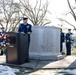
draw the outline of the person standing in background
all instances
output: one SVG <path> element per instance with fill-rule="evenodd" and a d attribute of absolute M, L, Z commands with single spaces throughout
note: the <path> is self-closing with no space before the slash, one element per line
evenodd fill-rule
<path fill-rule="evenodd" d="M 62 29 L 60 29 L 60 53 L 63 54 L 63 49 L 62 51 L 63 47 L 64 37 L 64 32 L 63 34 Z"/>
<path fill-rule="evenodd" d="M 66 55 L 71 55 L 71 38 L 72 32 L 71 34 L 71 29 L 68 29 L 68 33 L 66 33 L 66 51 L 67 49 Z"/>
<path fill-rule="evenodd" d="M 0 37 L 0 47 L 2 43 L 3 45 L 5 43 L 3 37 L 5 33 L 5 29 L 4 31 L 5 28 L 3 27 L 1 28 Z M 3 55 L 4 53 L 2 48 L 0 55 Z"/>

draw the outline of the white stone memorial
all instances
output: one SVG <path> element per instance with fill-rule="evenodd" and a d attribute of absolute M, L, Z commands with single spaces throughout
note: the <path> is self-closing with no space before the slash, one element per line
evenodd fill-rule
<path fill-rule="evenodd" d="M 33 26 L 32 29 L 31 39 L 29 51 L 30 53 L 29 52 L 30 59 L 41 59 L 39 58 L 44 59 L 46 57 L 50 57 L 50 59 L 53 58 L 53 57 L 58 55 L 60 51 L 60 29 L 56 27 L 50 26 Z"/>

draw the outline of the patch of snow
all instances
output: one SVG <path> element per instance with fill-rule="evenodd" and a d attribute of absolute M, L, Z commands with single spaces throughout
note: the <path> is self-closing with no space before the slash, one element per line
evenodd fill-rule
<path fill-rule="evenodd" d="M 14 67 L 12 71 L 15 73 L 15 72 L 19 72 L 19 69 L 14 69 Z"/>
<path fill-rule="evenodd" d="M 11 67 L 7 66 L 0 65 L 0 75 L 16 75 L 15 72 L 19 72 L 19 70 L 17 69 L 9 68 Z"/>
<path fill-rule="evenodd" d="M 32 74 L 36 74 L 47 75 L 51 75 L 49 74 L 54 75 L 60 75 L 71 74 L 76 75 L 76 69 L 67 69 L 63 70 L 58 71 L 60 72 L 49 71 L 51 70 L 41 71 L 37 71 L 33 73 L 31 71 L 32 70 L 24 70 L 23 74 L 30 72 L 32 73 Z M 12 68 L 8 66 L 6 66 L 0 65 L 0 75 L 17 75 L 14 73 L 19 72 L 20 72 L 19 69 Z M 29 73 L 29 75 L 30 75 L 30 74 Z"/>
<path fill-rule="evenodd" d="M 54 75 L 65 75 L 61 73 L 57 74 Z"/>
<path fill-rule="evenodd" d="M 67 72 L 69 74 L 75 74 L 76 75 L 76 69 L 72 69 L 74 70 L 66 69 L 68 70 L 64 70 L 61 72 Z"/>

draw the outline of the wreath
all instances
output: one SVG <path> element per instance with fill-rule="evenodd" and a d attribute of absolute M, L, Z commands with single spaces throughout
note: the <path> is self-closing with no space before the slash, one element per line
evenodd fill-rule
<path fill-rule="evenodd" d="M 75 47 L 76 49 L 76 35 L 74 34 L 72 35 L 71 36 L 71 42 L 74 48 Z"/>
<path fill-rule="evenodd" d="M 2 49 L 7 47 L 9 44 L 10 46 L 8 36 L 6 33 L 1 33 L 0 36 L 0 50 L 2 50 Z"/>

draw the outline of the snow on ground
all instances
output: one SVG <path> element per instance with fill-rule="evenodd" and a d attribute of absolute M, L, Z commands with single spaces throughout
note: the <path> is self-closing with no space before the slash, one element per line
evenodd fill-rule
<path fill-rule="evenodd" d="M 64 73 L 76 75 L 76 69 L 70 69 L 72 70 L 68 69 L 67 70 L 63 70 L 60 72 Z"/>
<path fill-rule="evenodd" d="M 67 69 L 65 70 L 62 69 L 58 70 L 40 70 L 33 72 L 27 75 L 76 75 L 76 69 L 70 70 L 72 69 Z"/>
<path fill-rule="evenodd" d="M 19 69 L 15 69 L 11 68 L 8 66 L 6 66 L 0 65 L 0 75 L 16 75 L 15 72 L 19 72 Z"/>
<path fill-rule="evenodd" d="M 61 69 L 59 70 L 42 70 L 32 71 L 34 72 L 30 71 L 32 72 L 27 74 L 28 75 L 63 75 L 67 74 L 68 75 L 69 74 L 76 75 L 76 69 L 67 69 L 63 70 L 65 69 Z M 14 73 L 19 73 L 21 71 L 18 69 L 12 68 L 8 66 L 6 66 L 0 65 L 0 75 L 17 75 Z M 27 72 L 29 72 L 29 70 L 24 70 L 24 75 L 26 75 Z"/>

